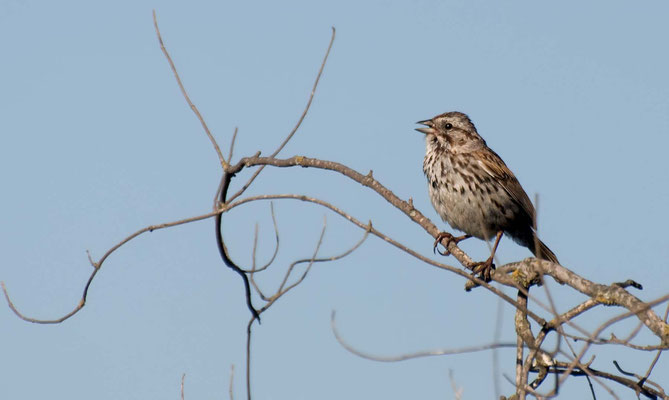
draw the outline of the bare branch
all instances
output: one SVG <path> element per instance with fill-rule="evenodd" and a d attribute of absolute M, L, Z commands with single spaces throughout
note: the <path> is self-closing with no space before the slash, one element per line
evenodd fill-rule
<path fill-rule="evenodd" d="M 185 373 L 183 373 L 181 379 L 180 392 L 181 396 L 181 400 L 183 400 L 185 399 L 184 392 L 184 387 Z"/>
<path fill-rule="evenodd" d="M 320 67 L 316 78 L 314 83 L 306 106 L 298 121 L 294 127 L 289 134 L 280 145 L 269 157 L 274 158 L 285 146 L 291 139 L 297 131 L 301 125 L 308 112 L 312 102 L 321 77 L 333 44 L 335 39 L 336 34 L 336 30 L 333 25 L 333 27 L 331 27 L 332 31 L 331 39 Z"/>
<path fill-rule="evenodd" d="M 182 94 L 189 106 L 200 122 L 206 134 L 210 140 L 218 156 L 220 164 L 223 169 L 227 168 L 229 164 L 225 160 L 217 143 L 210 131 L 202 116 L 197 108 L 190 99 L 181 80 L 174 63 L 171 58 L 165 46 L 159 29 L 155 10 L 153 10 L 153 18 L 155 30 L 160 44 L 160 47 L 168 62 L 177 82 Z"/>
<path fill-rule="evenodd" d="M 462 400 L 462 396 L 463 390 L 462 388 L 458 388 L 454 378 L 452 369 L 449 369 L 449 378 L 451 385 L 452 389 L 454 393 L 455 400 Z"/>
<path fill-rule="evenodd" d="M 574 340 L 575 341 L 580 341 L 588 343 L 592 345 L 621 345 L 627 347 L 631 349 L 643 351 L 650 351 L 665 350 L 669 349 L 669 343 L 665 344 L 655 345 L 648 345 L 644 346 L 626 342 L 622 340 L 617 338 L 614 334 L 611 334 L 611 338 L 607 339 L 599 338 L 592 339 L 588 337 L 578 336 L 563 332 L 562 334 L 566 337 Z"/>
<path fill-rule="evenodd" d="M 251 341 L 252 327 L 254 320 L 258 317 L 252 316 L 247 325 L 247 332 L 246 355 L 246 380 L 247 396 L 247 400 L 251 400 L 252 396 L 251 395 L 251 379 L 250 375 L 251 367 Z"/>
<path fill-rule="evenodd" d="M 338 260 L 349 255 L 360 247 L 366 240 L 370 232 L 371 226 L 371 221 L 369 225 L 370 229 L 366 230 L 361 239 L 350 248 L 342 253 L 337 255 L 324 258 L 314 258 L 309 260 L 310 264 L 302 275 L 299 280 L 290 285 L 283 291 L 281 289 L 285 283 L 285 281 L 283 282 L 279 291 L 280 295 L 282 295 L 303 281 L 310 268 L 313 263 L 320 262 L 328 262 Z M 291 265 L 291 269 L 292 268 L 299 263 L 307 262 L 307 260 L 298 260 Z"/>
<path fill-rule="evenodd" d="M 323 222 L 323 227 L 317 243 L 314 250 L 312 257 L 309 259 L 304 259 L 293 262 L 289 267 L 276 293 L 275 297 L 279 297 L 290 290 L 298 285 L 304 280 L 311 268 L 315 260 L 323 241 L 327 226 L 327 221 L 324 215 Z M 304 272 L 301 276 L 297 281 L 290 285 L 284 290 L 284 286 L 285 286 L 295 266 L 308 261 L 308 265 Z"/>
<path fill-rule="evenodd" d="M 68 319 L 80 311 L 85 306 L 89 288 L 103 264 L 109 256 L 125 244 L 144 233 L 176 226 L 206 219 L 216 216 L 221 212 L 219 211 L 213 212 L 171 222 L 147 226 L 131 234 L 109 249 L 102 257 L 99 261 L 95 262 L 90 258 L 90 253 L 88 253 L 89 260 L 95 268 L 89 277 L 84 289 L 81 299 L 72 311 L 58 318 L 46 320 L 29 317 L 20 312 L 13 303 L 9 295 L 4 282 L 0 282 L 4 294 L 10 308 L 18 317 L 27 322 L 42 324 L 58 324 Z"/>
<path fill-rule="evenodd" d="M 332 33 L 330 41 L 315 80 L 307 103 L 301 115 L 296 124 L 284 140 L 270 156 L 269 158 L 274 158 L 286 145 L 292 138 L 299 129 L 309 110 L 316 92 L 318 85 L 331 50 L 335 39 L 336 31 L 334 27 L 332 27 Z M 259 170 L 256 170 L 250 179 L 244 184 L 240 190 L 231 196 L 228 201 L 232 201 L 244 193 L 262 171 L 265 166 L 260 166 Z"/>
<path fill-rule="evenodd" d="M 249 279 L 256 292 L 263 301 L 269 301 L 269 298 L 267 298 L 258 285 L 255 280 L 254 275 L 256 271 L 256 252 L 258 237 L 258 225 L 256 222 L 254 236 L 254 241 L 252 255 L 252 267 L 251 271 L 248 271 L 249 275 Z"/>
<path fill-rule="evenodd" d="M 238 127 L 235 127 L 231 141 L 229 151 L 227 162 L 228 166 L 231 162 L 231 161 L 233 154 L 235 144 L 237 135 L 238 133 Z"/>
<path fill-rule="evenodd" d="M 373 355 L 356 349 L 345 341 L 340 334 L 336 324 L 336 311 L 333 310 L 331 314 L 331 328 L 336 339 L 346 350 L 362 358 L 382 362 L 395 362 L 424 357 L 460 354 L 471 353 L 501 348 L 514 348 L 516 344 L 510 343 L 493 343 L 484 345 L 464 347 L 452 349 L 448 349 L 432 350 L 392 356 L 385 356 Z"/>
<path fill-rule="evenodd" d="M 229 398 L 230 400 L 234 400 L 234 392 L 233 388 L 234 378 L 234 364 L 231 364 L 230 374 L 229 385 Z"/>
<path fill-rule="evenodd" d="M 257 235 L 257 224 L 256 227 L 256 232 L 254 238 L 254 240 L 252 269 L 249 271 L 245 271 L 252 275 L 262 271 L 269 267 L 274 261 L 278 253 L 280 239 L 278 229 L 273 202 L 270 202 L 270 206 L 271 214 L 275 236 L 275 248 L 273 253 L 269 261 L 265 264 L 259 268 L 256 268 L 256 257 Z"/>
<path fill-rule="evenodd" d="M 292 263 L 289 267 L 280 286 L 277 290 L 274 295 L 267 299 L 268 303 L 259 310 L 259 313 L 262 313 L 272 306 L 278 299 L 298 285 L 305 279 L 312 265 L 319 262 L 326 262 L 338 260 L 347 256 L 359 248 L 366 240 L 370 231 L 366 230 L 362 238 L 350 248 L 340 254 L 328 257 L 320 258 L 315 258 L 317 252 L 321 244 L 325 229 L 325 225 L 312 258 L 298 260 Z M 284 289 L 286 283 L 295 266 L 302 263 L 308 263 L 310 264 L 297 281 L 294 282 Z"/>

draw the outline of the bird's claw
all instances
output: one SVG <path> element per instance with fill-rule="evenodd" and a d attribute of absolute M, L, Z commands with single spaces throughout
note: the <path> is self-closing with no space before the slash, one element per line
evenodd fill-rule
<path fill-rule="evenodd" d="M 472 275 L 478 275 L 478 277 L 486 282 L 491 282 L 491 276 L 492 272 L 495 268 L 492 257 L 487 260 L 482 262 L 479 262 L 474 265 L 472 269 Z"/>
<path fill-rule="evenodd" d="M 452 253 L 448 250 L 448 245 L 452 242 L 456 244 L 463 240 L 471 237 L 471 235 L 466 235 L 455 237 L 451 234 L 447 232 L 440 232 L 437 236 L 434 243 L 433 248 L 433 253 L 438 253 L 443 256 L 447 256 Z M 443 252 L 437 248 L 443 239 L 447 239 L 447 243 L 444 247 L 445 251 Z"/>
<path fill-rule="evenodd" d="M 440 232 L 435 239 L 433 246 L 433 253 L 439 252 L 438 253 L 443 256 L 447 256 L 451 254 L 450 253 L 447 248 L 448 247 L 443 247 L 445 248 L 445 252 L 441 252 L 438 248 L 439 243 L 444 239 L 448 239 L 447 242 L 451 242 L 454 238 L 450 233 L 446 232 Z"/>

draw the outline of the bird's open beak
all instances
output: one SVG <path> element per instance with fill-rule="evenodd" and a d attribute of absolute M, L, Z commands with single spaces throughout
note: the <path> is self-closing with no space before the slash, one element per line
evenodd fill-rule
<path fill-rule="evenodd" d="M 430 134 L 434 133 L 434 125 L 432 121 L 433 120 L 424 120 L 422 121 L 418 121 L 417 124 L 419 124 L 427 126 L 427 128 L 416 128 L 415 130 L 422 133 L 426 134 Z"/>

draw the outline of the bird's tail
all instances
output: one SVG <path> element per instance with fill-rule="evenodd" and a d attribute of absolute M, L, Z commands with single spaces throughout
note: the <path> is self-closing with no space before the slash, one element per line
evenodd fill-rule
<path fill-rule="evenodd" d="M 533 252 L 536 257 L 545 260 L 553 262 L 559 264 L 559 262 L 556 256 L 542 241 L 535 237 L 535 243 Z"/>

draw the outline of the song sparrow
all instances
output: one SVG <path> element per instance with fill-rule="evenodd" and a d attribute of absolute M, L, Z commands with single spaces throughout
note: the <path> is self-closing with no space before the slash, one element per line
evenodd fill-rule
<path fill-rule="evenodd" d="M 493 257 L 504 232 L 521 245 L 527 247 L 536 257 L 558 263 L 557 257 L 547 246 L 536 237 L 534 226 L 535 210 L 529 198 L 514 175 L 496 153 L 488 147 L 466 114 L 458 112 L 448 112 L 417 123 L 427 126 L 415 129 L 426 134 L 426 153 L 422 167 L 427 178 L 430 199 L 439 216 L 455 229 L 465 232 L 465 236 L 455 237 L 445 232 L 439 234 L 434 244 L 434 249 L 442 239 L 458 242 L 472 236 L 485 240 L 495 239 L 490 257 L 476 266 L 473 272 L 488 281 L 493 267 Z"/>

